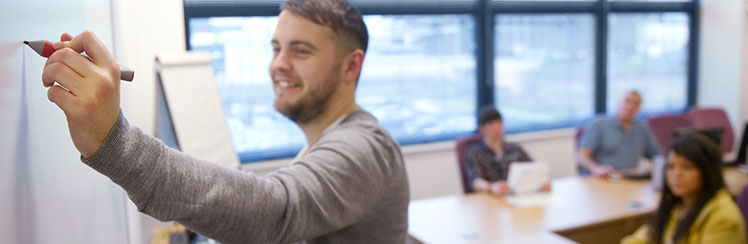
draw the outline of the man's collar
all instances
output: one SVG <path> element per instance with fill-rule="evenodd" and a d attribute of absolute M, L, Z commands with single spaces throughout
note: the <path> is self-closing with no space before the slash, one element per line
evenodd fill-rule
<path fill-rule="evenodd" d="M 332 123 L 326 128 L 323 131 L 320 135 L 320 137 L 329 131 L 334 129 L 336 127 L 346 118 L 351 114 L 360 110 L 356 110 L 352 112 L 347 114 L 344 114 L 339 117 Z M 311 146 L 312 145 L 306 144 L 297 154 L 294 159 L 294 161 L 297 161 L 304 157 L 308 152 Z M 316 140 L 319 141 L 319 138 Z"/>

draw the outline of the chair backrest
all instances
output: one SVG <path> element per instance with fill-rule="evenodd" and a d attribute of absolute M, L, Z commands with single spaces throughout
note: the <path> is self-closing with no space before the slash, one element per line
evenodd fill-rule
<path fill-rule="evenodd" d="M 579 153 L 580 145 L 583 134 L 584 133 L 585 125 L 581 125 L 576 128 L 575 139 L 575 150 L 574 154 L 576 159 L 578 175 L 581 176 L 588 176 L 590 172 L 586 168 L 582 166 L 582 162 L 580 158 Z"/>
<path fill-rule="evenodd" d="M 581 142 L 581 138 L 584 132 L 585 126 L 583 125 L 576 127 L 575 140 L 575 148 L 578 150 Z"/>
<path fill-rule="evenodd" d="M 732 150 L 734 139 L 733 130 L 728 117 L 724 110 L 717 108 L 698 108 L 694 107 L 689 112 L 689 116 L 694 126 L 699 128 L 714 127 L 723 127 L 725 130 L 722 139 L 721 147 L 724 152 L 729 152 Z"/>
<path fill-rule="evenodd" d="M 694 125 L 692 121 L 687 116 L 679 114 L 669 114 L 667 115 L 660 115 L 647 118 L 646 122 L 656 139 L 660 145 L 661 149 L 665 149 L 669 144 L 673 136 L 676 129 L 683 127 L 693 127 Z"/>
<path fill-rule="evenodd" d="M 472 135 L 461 137 L 456 139 L 456 153 L 458 160 L 458 164 L 460 171 L 464 193 L 474 192 L 470 186 L 468 177 L 467 172 L 467 153 L 471 146 L 481 142 L 482 138 L 478 133 Z"/>
<path fill-rule="evenodd" d="M 744 185 L 738 198 L 737 204 L 742 213 L 745 222 L 748 223 L 748 184 Z M 746 225 L 746 228 L 748 232 L 748 225 Z"/>

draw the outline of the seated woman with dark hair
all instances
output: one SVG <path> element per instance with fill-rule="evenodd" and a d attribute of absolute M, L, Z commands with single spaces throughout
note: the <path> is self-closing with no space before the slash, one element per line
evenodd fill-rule
<path fill-rule="evenodd" d="M 667 150 L 667 162 L 665 172 L 665 182 L 659 207 L 648 224 L 641 227 L 636 232 L 622 240 L 623 244 L 644 243 L 697 243 L 742 244 L 746 243 L 745 224 L 740 211 L 730 195 L 725 189 L 721 168 L 722 160 L 721 150 L 707 138 L 698 134 L 690 134 L 685 136 L 674 138 Z"/>
<path fill-rule="evenodd" d="M 504 141 L 503 125 L 501 115 L 497 110 L 492 107 L 483 107 L 479 113 L 479 131 L 483 139 L 482 143 L 476 144 L 469 148 L 467 154 L 467 174 L 471 188 L 475 191 L 486 191 L 498 196 L 513 192 L 506 182 L 510 163 L 518 162 L 525 162 L 532 161 L 531 157 L 517 144 Z M 546 183 L 541 190 L 550 191 L 550 183 Z"/>

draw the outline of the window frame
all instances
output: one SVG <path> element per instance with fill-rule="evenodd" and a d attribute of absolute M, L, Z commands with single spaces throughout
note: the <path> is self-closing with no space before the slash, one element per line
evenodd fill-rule
<path fill-rule="evenodd" d="M 359 9 L 363 15 L 421 15 L 444 14 L 470 14 L 475 18 L 476 62 L 476 125 L 478 109 L 483 106 L 494 104 L 494 35 L 495 15 L 508 14 L 546 14 L 585 13 L 592 14 L 594 21 L 594 76 L 594 114 L 606 114 L 607 87 L 608 17 L 615 13 L 652 13 L 675 12 L 685 13 L 689 18 L 689 37 L 687 50 L 686 75 L 687 80 L 686 109 L 694 106 L 697 100 L 698 84 L 699 0 L 679 2 L 633 1 L 616 1 L 606 0 L 584 1 L 523 1 L 477 0 L 472 4 L 467 1 L 458 2 L 446 8 L 436 4 L 421 4 L 417 1 L 405 1 L 387 6 L 373 0 L 368 3 L 364 1 L 353 1 L 353 5 Z M 187 50 L 191 49 L 189 41 L 190 31 L 189 18 L 226 17 L 274 16 L 278 14 L 280 1 L 246 1 L 246 2 L 204 1 L 184 5 L 185 39 Z M 240 161 L 246 163 L 262 160 L 292 156 L 295 154 L 286 150 L 269 150 L 273 152 L 250 156 L 239 153 Z M 421 140 L 398 141 L 401 145 L 449 140 L 471 133 L 467 132 L 425 137 Z M 566 122 L 537 129 L 541 130 L 574 127 Z M 506 133 L 527 132 L 526 131 L 510 131 Z"/>

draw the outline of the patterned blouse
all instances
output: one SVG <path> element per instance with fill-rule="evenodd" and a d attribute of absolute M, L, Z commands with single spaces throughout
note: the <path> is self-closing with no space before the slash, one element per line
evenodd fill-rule
<path fill-rule="evenodd" d="M 506 180 L 508 174 L 509 164 L 515 162 L 525 162 L 532 161 L 532 159 L 518 144 L 512 143 L 508 143 L 504 141 L 503 143 L 503 150 L 497 153 L 496 153 L 487 145 L 483 142 L 471 146 L 467 154 L 467 173 L 471 187 L 473 182 L 477 178 L 481 178 L 489 182 L 495 182 L 501 180 Z"/>

